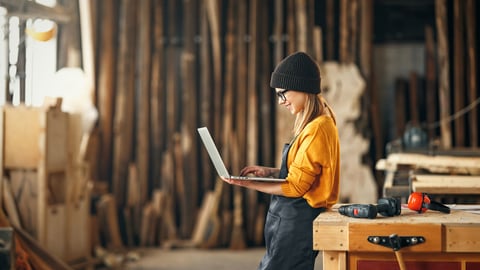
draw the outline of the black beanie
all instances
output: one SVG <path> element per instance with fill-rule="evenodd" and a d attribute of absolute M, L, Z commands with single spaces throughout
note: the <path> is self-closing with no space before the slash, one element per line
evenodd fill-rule
<path fill-rule="evenodd" d="M 288 90 L 292 90 L 316 94 L 320 93 L 320 81 L 321 81 L 319 69 L 315 61 L 310 56 L 303 52 L 297 52 L 288 56 L 277 65 L 271 76 L 270 86 L 273 88 L 279 88 Z"/>

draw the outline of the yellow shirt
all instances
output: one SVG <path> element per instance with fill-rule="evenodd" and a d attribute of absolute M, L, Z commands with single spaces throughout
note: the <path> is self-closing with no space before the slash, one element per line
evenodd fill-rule
<path fill-rule="evenodd" d="M 310 122 L 297 137 L 292 144 L 289 151 L 287 161 L 288 174 L 286 182 L 282 184 L 282 188 L 283 192 L 286 197 L 303 197 L 307 201 L 309 205 L 315 208 L 324 207 L 330 207 L 336 203 L 339 197 L 340 155 L 340 149 L 338 133 L 336 126 L 332 118 L 329 116 L 322 115 Z"/>

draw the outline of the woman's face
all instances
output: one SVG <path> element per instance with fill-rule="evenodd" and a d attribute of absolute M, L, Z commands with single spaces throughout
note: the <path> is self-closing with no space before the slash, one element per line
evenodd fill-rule
<path fill-rule="evenodd" d="M 278 97 L 278 101 L 279 105 L 283 105 L 294 115 L 302 111 L 303 111 L 307 96 L 305 93 L 297 91 L 291 90 L 287 90 L 279 88 L 275 89 Z"/>

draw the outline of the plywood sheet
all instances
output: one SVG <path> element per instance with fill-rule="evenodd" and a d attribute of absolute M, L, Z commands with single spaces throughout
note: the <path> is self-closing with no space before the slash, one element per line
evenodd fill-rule
<path fill-rule="evenodd" d="M 22 106 L 14 107 L 7 106 L 3 108 L 4 112 L 4 151 L 5 169 L 16 168 L 36 169 L 40 160 L 39 143 L 39 135 L 41 131 L 39 116 L 41 111 L 37 109 Z"/>

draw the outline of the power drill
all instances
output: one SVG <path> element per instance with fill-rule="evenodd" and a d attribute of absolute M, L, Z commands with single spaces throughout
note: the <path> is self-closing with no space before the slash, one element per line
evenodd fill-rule
<path fill-rule="evenodd" d="M 371 219 L 376 218 L 378 213 L 383 216 L 392 217 L 390 216 L 400 215 L 401 211 L 401 205 L 399 200 L 395 198 L 382 198 L 378 200 L 377 205 L 369 204 L 354 204 L 341 206 L 338 210 L 340 214 L 351 217 L 358 218 L 367 218 Z"/>

